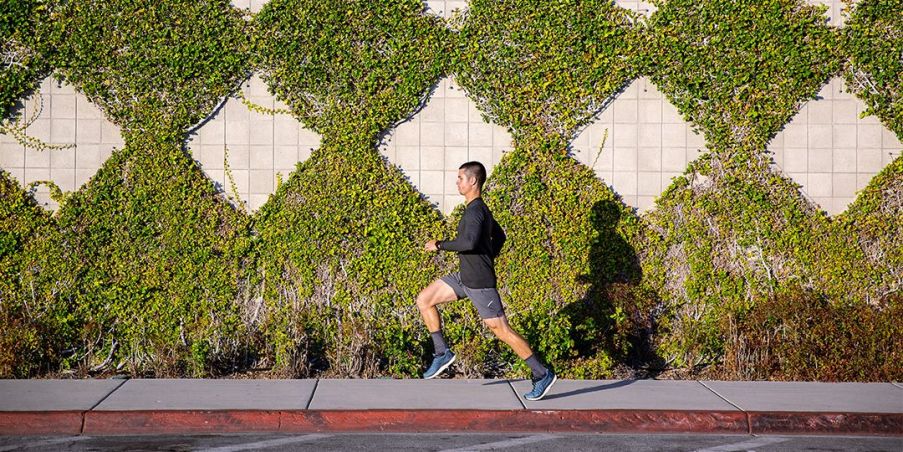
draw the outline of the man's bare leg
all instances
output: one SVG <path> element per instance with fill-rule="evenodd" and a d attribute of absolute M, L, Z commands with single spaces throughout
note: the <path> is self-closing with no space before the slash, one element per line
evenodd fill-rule
<path fill-rule="evenodd" d="M 510 327 L 505 315 L 495 318 L 483 319 L 485 325 L 501 340 L 511 347 L 516 354 L 527 363 L 531 370 L 534 379 L 539 379 L 545 376 L 549 369 L 541 363 L 524 338 Z"/>
<path fill-rule="evenodd" d="M 493 333 L 497 337 L 511 347 L 516 354 L 522 359 L 526 359 L 534 353 L 524 338 L 511 328 L 506 316 L 501 316 L 496 318 L 484 319 L 484 323 Z"/>
<path fill-rule="evenodd" d="M 441 280 L 436 280 L 420 292 L 416 300 L 417 305 L 426 326 L 429 331 L 434 347 L 434 356 L 433 361 L 422 377 L 429 379 L 434 378 L 440 374 L 454 362 L 455 356 L 448 348 L 441 330 L 441 319 L 436 305 L 456 300 L 457 296 L 452 288 Z"/>
<path fill-rule="evenodd" d="M 441 327 L 441 319 L 436 305 L 457 300 L 457 296 L 452 288 L 440 279 L 436 279 L 419 293 L 416 299 L 416 303 L 423 319 L 425 325 L 430 333 L 440 331 Z"/>

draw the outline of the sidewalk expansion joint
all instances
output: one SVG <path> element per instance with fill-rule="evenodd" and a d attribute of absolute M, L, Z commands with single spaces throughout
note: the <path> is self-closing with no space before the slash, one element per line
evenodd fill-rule
<path fill-rule="evenodd" d="M 315 380 L 313 389 L 312 389 L 310 397 L 307 401 L 305 408 L 305 410 L 309 410 L 317 390 L 319 381 L 320 380 L 319 378 Z M 281 421 L 281 415 L 280 417 L 280 423 Z"/>
<path fill-rule="evenodd" d="M 752 427 L 752 422 L 751 415 L 745 410 L 738 405 L 708 386 L 702 381 L 697 380 L 698 383 L 718 397 L 739 410 L 742 414 L 743 412 L 746 418 L 750 436 L 753 434 Z"/>
<path fill-rule="evenodd" d="M 128 379 L 124 379 L 117 385 L 108 393 L 98 401 L 89 409 L 81 412 L 81 424 L 79 432 L 80 435 L 84 433 L 84 430 L 86 421 L 87 413 L 94 410 L 98 406 L 115 392 L 123 385 L 128 381 Z"/>
<path fill-rule="evenodd" d="M 528 409 L 527 408 L 523 401 L 521 399 L 517 392 L 513 386 L 510 379 L 506 379 L 506 381 L 514 394 L 516 398 L 524 410 Z"/>

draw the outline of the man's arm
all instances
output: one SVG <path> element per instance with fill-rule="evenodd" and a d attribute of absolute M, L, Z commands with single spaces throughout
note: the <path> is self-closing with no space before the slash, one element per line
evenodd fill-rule
<path fill-rule="evenodd" d="M 482 224 L 485 219 L 483 212 L 478 209 L 473 209 L 469 211 L 465 211 L 465 216 L 460 220 L 464 222 L 464 229 L 461 235 L 452 240 L 446 241 L 437 244 L 439 249 L 460 252 L 465 252 L 473 250 L 479 242 L 480 236 L 482 229 Z"/>

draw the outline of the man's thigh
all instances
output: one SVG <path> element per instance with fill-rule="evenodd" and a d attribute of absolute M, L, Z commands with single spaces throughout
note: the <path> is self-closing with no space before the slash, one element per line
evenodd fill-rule
<path fill-rule="evenodd" d="M 430 306 L 456 301 L 458 297 L 454 289 L 446 282 L 441 279 L 434 280 L 434 281 L 421 291 L 421 297 L 424 297 Z"/>

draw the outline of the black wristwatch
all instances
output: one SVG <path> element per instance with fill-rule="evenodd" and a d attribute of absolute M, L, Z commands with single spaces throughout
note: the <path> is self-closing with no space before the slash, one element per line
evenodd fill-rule
<path fill-rule="evenodd" d="M 441 250 L 440 243 L 441 245 L 441 240 L 437 240 L 436 242 L 436 246 L 437 250 Z"/>

